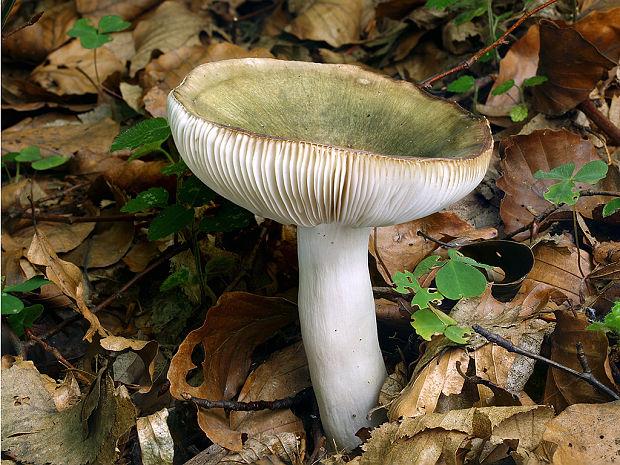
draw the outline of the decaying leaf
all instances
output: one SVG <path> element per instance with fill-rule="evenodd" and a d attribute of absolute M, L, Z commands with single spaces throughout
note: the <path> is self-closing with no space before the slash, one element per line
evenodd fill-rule
<path fill-rule="evenodd" d="M 618 453 L 620 441 L 620 431 L 618 427 L 618 418 L 620 418 L 620 401 L 601 404 L 578 404 L 572 405 L 548 423 L 542 439 L 558 446 L 552 456 L 553 464 L 562 465 L 584 464 L 593 465 L 607 465 L 615 463 L 618 459 Z"/>
<path fill-rule="evenodd" d="M 157 0 L 133 0 L 129 1 L 107 0 L 75 0 L 77 10 L 82 16 L 96 20 L 106 15 L 117 15 L 128 21 L 136 17 L 157 3 Z"/>
<path fill-rule="evenodd" d="M 135 409 L 124 386 L 115 389 L 110 377 L 102 373 L 94 380 L 89 391 L 77 405 L 61 411 L 56 409 L 51 395 L 45 387 L 37 370 L 32 367 L 16 364 L 2 371 L 2 448 L 32 464 L 72 465 L 89 463 L 103 465 L 108 465 L 115 462 L 117 442 L 135 423 Z"/>
<path fill-rule="evenodd" d="M 174 457 L 174 443 L 167 424 L 168 410 L 164 409 L 147 416 L 138 418 L 136 424 L 141 453 L 141 457 L 143 465 L 172 465 Z"/>
<path fill-rule="evenodd" d="M 243 446 L 242 450 L 235 454 L 230 454 L 217 463 L 228 464 L 255 464 L 262 463 L 261 459 L 267 460 L 267 457 L 274 456 L 286 460 L 286 463 L 297 463 L 304 455 L 299 439 L 294 433 L 281 433 L 277 434 L 259 434 L 249 439 Z M 270 458 L 266 463 L 278 463 Z"/>
<path fill-rule="evenodd" d="M 143 393 L 149 392 L 152 386 L 155 363 L 159 345 L 157 341 L 148 341 L 129 339 L 117 336 L 109 336 L 100 340 L 100 345 L 106 350 L 118 352 L 122 352 L 128 350 L 134 351 L 142 360 L 146 369 L 141 379 L 140 388 L 138 392 Z"/>
<path fill-rule="evenodd" d="M 75 303 L 79 312 L 89 321 L 90 326 L 84 337 L 88 342 L 92 341 L 92 337 L 96 332 L 103 337 L 108 336 L 107 332 L 101 325 L 98 319 L 90 310 L 84 301 L 83 294 L 83 289 L 82 274 L 78 267 L 69 262 L 59 259 L 43 232 L 36 230 L 32 242 L 26 256 L 30 262 L 36 265 L 45 266 L 45 274 L 47 278 L 59 287 L 64 294 L 72 299 Z"/>
<path fill-rule="evenodd" d="M 266 340 L 278 329 L 296 320 L 296 306 L 281 298 L 268 298 L 241 292 L 223 293 L 216 305 L 209 310 L 203 326 L 191 332 L 181 344 L 171 362 L 168 377 L 170 381 L 170 394 L 181 399 L 183 392 L 198 398 L 212 400 L 227 400 L 236 395 L 245 381 L 250 365 L 250 355 L 255 347 Z M 241 433 L 232 430 L 228 419 L 222 409 L 211 409 L 207 411 L 199 410 L 198 418 L 199 424 L 211 440 L 231 450 L 238 451 L 242 449 Z M 197 387 L 191 386 L 187 381 L 187 377 L 191 370 L 198 368 L 192 361 L 192 351 L 201 343 L 205 358 L 202 367 L 204 381 Z"/>

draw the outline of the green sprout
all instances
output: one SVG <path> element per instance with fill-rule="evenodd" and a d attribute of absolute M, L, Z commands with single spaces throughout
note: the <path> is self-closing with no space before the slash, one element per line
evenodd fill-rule
<path fill-rule="evenodd" d="M 62 165 L 68 161 L 67 157 L 58 155 L 55 155 L 43 158 L 39 148 L 35 146 L 30 146 L 23 149 L 19 152 L 11 152 L 2 156 L 2 166 L 5 170 L 10 180 L 15 183 L 19 182 L 21 163 L 30 163 L 31 168 L 40 171 L 50 169 Z M 15 175 L 12 179 L 7 163 L 15 163 Z"/>
<path fill-rule="evenodd" d="M 36 319 L 40 317 L 43 311 L 43 306 L 39 304 L 28 306 L 19 298 L 13 295 L 13 293 L 21 293 L 33 291 L 50 282 L 41 275 L 37 275 L 20 284 L 11 286 L 6 286 L 2 289 L 1 304 L 1 311 L 2 315 L 7 317 L 7 322 L 11 327 L 17 336 L 21 336 L 25 333 L 25 329 L 33 325 Z"/>

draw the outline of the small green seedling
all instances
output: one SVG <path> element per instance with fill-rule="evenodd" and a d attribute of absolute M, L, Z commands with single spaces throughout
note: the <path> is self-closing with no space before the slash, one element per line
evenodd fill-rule
<path fill-rule="evenodd" d="M 505 93 L 515 87 L 519 90 L 520 100 L 511 110 L 510 113 L 511 121 L 518 122 L 525 120 L 528 115 L 528 110 L 525 101 L 524 90 L 525 88 L 539 85 L 549 80 L 544 76 L 534 76 L 527 79 L 519 87 L 512 78 L 498 85 L 491 93 L 493 95 L 500 95 Z"/>
<path fill-rule="evenodd" d="M 589 330 L 597 330 L 607 332 L 612 331 L 619 335 L 620 335 L 620 300 L 617 300 L 609 313 L 605 317 L 604 322 L 594 322 L 586 328 Z"/>
<path fill-rule="evenodd" d="M 118 135 L 109 150 L 112 151 L 127 149 L 133 150 L 138 149 L 129 157 L 128 162 L 139 158 L 144 155 L 154 152 L 162 153 L 171 163 L 175 163 L 169 152 L 162 147 L 162 144 L 167 141 L 171 133 L 168 121 L 164 118 L 152 118 L 141 122 Z"/>
<path fill-rule="evenodd" d="M 25 329 L 33 325 L 36 319 L 40 317 L 43 311 L 43 306 L 39 304 L 29 306 L 25 306 L 24 302 L 19 298 L 13 295 L 13 293 L 31 292 L 50 282 L 42 276 L 38 275 L 20 284 L 11 286 L 5 286 L 2 291 L 1 304 L 1 311 L 2 315 L 7 317 L 7 322 L 11 327 L 17 336 L 21 336 L 25 333 Z"/>
<path fill-rule="evenodd" d="M 452 341 L 462 344 L 467 343 L 467 335 L 471 332 L 458 326 L 458 322 L 439 310 L 434 308 L 432 304 L 440 304 L 445 297 L 454 300 L 458 300 L 465 297 L 474 297 L 483 294 L 486 288 L 487 282 L 484 274 L 476 268 L 492 269 L 490 265 L 481 264 L 453 249 L 448 249 L 449 258 L 445 259 L 436 255 L 431 255 L 420 262 L 413 271 L 397 272 L 392 279 L 396 286 L 394 290 L 402 294 L 415 293 L 410 306 L 420 308 L 412 314 L 412 325 L 418 335 L 429 341 L 432 335 L 438 333 L 443 334 Z M 417 280 L 432 269 L 438 269 L 435 279 L 437 289 L 422 288 Z"/>
<path fill-rule="evenodd" d="M 11 152 L 2 156 L 2 165 L 11 181 L 11 177 L 7 163 L 12 162 L 16 164 L 15 175 L 12 179 L 12 182 L 18 182 L 20 177 L 20 171 L 21 163 L 30 163 L 31 168 L 40 171 L 50 169 L 62 165 L 68 161 L 67 157 L 56 155 L 43 158 L 39 148 L 35 146 L 30 146 L 23 149 L 19 152 Z"/>
<path fill-rule="evenodd" d="M 554 168 L 548 172 L 540 170 L 534 173 L 533 177 L 537 179 L 551 179 L 561 181 L 550 186 L 543 194 L 544 198 L 551 203 L 557 205 L 564 204 L 571 205 L 575 205 L 580 198 L 580 194 L 576 186 L 575 182 L 582 182 L 590 184 L 595 184 L 607 175 L 608 167 L 606 163 L 600 160 L 596 160 L 587 163 L 575 173 L 575 163 L 570 163 L 564 164 Z M 603 217 L 608 216 L 612 214 L 620 208 L 620 198 L 615 198 L 606 204 L 603 209 Z"/>

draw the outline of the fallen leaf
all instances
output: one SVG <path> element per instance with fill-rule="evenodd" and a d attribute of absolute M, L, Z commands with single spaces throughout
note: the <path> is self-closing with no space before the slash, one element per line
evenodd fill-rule
<path fill-rule="evenodd" d="M 76 6 L 77 10 L 82 16 L 96 20 L 106 15 L 117 15 L 127 21 L 131 20 L 147 10 L 157 3 L 157 0 L 131 0 L 127 1 L 109 0 L 76 0 Z"/>
<path fill-rule="evenodd" d="M 281 298 L 269 298 L 240 292 L 224 293 L 216 305 L 209 310 L 203 326 L 189 333 L 172 359 L 168 373 L 171 395 L 181 399 L 183 392 L 198 398 L 213 400 L 227 400 L 236 395 L 246 378 L 250 365 L 250 355 L 255 347 L 266 340 L 278 329 L 296 320 L 296 306 Z M 223 409 L 211 409 L 198 413 L 199 424 L 211 440 L 231 450 L 238 451 L 242 449 L 241 433 L 232 431 Z M 190 385 L 186 378 L 189 372 L 197 367 L 192 361 L 192 353 L 198 344 L 202 344 L 205 358 L 202 367 L 204 378 L 202 384 L 196 387 Z"/>
<path fill-rule="evenodd" d="M 439 212 L 420 219 L 394 226 L 376 228 L 376 248 L 375 244 L 375 228 L 370 232 L 369 251 L 377 260 L 377 268 L 387 283 L 391 283 L 391 277 L 398 271 L 413 270 L 419 262 L 439 247 L 437 244 L 417 235 L 418 230 L 438 240 L 447 242 L 457 237 L 471 239 L 489 239 L 497 236 L 497 231 L 493 228 L 477 230 L 468 223 L 462 220 L 454 213 L 447 213 Z M 390 275 L 389 277 L 380 264 L 381 260 L 385 265 Z"/>
<path fill-rule="evenodd" d="M 87 463 L 102 465 L 108 465 L 115 462 L 117 442 L 135 424 L 135 409 L 124 386 L 115 389 L 109 376 L 100 374 L 93 382 L 90 392 L 86 393 L 79 404 L 59 412 L 54 405 L 51 395 L 44 386 L 39 373 L 35 368 L 15 365 L 2 371 L 2 449 L 22 458 L 27 458 L 27 462 L 36 464 L 71 465 Z M 28 398 L 27 402 L 15 400 Z"/>
<path fill-rule="evenodd" d="M 206 20 L 191 12 L 181 3 L 170 1 L 166 1 L 159 5 L 152 15 L 138 24 L 134 31 L 134 37 L 136 53 L 131 59 L 130 76 L 132 77 L 149 63 L 152 51 L 157 50 L 166 53 L 185 45 L 196 45 L 200 44 L 198 34 L 206 25 Z"/>
<path fill-rule="evenodd" d="M 1 196 L 1 207 L 3 211 L 10 208 L 29 207 L 30 205 L 29 197 L 35 202 L 48 195 L 38 182 L 30 178 L 22 178 L 20 181 L 2 185 Z"/>
<path fill-rule="evenodd" d="M 43 232 L 46 236 L 52 249 L 58 253 L 64 253 L 73 250 L 85 241 L 95 227 L 95 223 L 78 223 L 70 224 L 42 221 L 37 223 L 38 229 Z M 13 239 L 22 247 L 27 248 L 31 243 L 35 228 L 31 225 L 19 230 L 12 234 Z"/>
<path fill-rule="evenodd" d="M 130 270 L 135 273 L 143 271 L 148 265 L 152 261 L 161 253 L 154 242 L 145 240 L 141 240 L 132 246 L 125 256 L 121 259 L 126 263 Z"/>
<path fill-rule="evenodd" d="M 172 465 L 174 456 L 174 443 L 167 423 L 168 411 L 166 408 L 144 417 L 139 417 L 136 422 L 136 426 L 141 452 L 141 457 L 143 465 Z"/>
<path fill-rule="evenodd" d="M 170 164 L 164 160 L 152 161 L 133 160 L 130 162 L 114 166 L 103 173 L 106 180 L 112 184 L 126 192 L 135 194 L 153 187 L 164 187 L 171 193 L 176 191 L 176 177 L 162 174 L 161 169 Z"/>
<path fill-rule="evenodd" d="M 594 377 L 611 389 L 618 392 L 618 387 L 613 384 L 608 356 L 609 343 L 605 334 L 598 331 L 590 331 L 585 329 L 589 324 L 585 316 L 577 317 L 568 312 L 555 311 L 557 321 L 555 330 L 551 336 L 551 359 L 565 366 L 580 372 L 583 370 L 577 356 L 576 344 L 580 342 L 583 346 L 585 354 Z M 562 411 L 568 406 L 585 402 L 596 403 L 609 401 L 608 395 L 601 393 L 588 383 L 560 370 L 549 367 L 549 373 L 545 389 L 545 402 L 552 404 L 558 413 Z"/>
<path fill-rule="evenodd" d="M 101 325 L 98 319 L 89 309 L 84 302 L 83 293 L 84 292 L 82 278 L 82 274 L 78 267 L 69 262 L 59 259 L 49 242 L 42 231 L 36 231 L 26 256 L 31 263 L 38 265 L 45 266 L 45 274 L 47 278 L 60 288 L 63 293 L 74 301 L 78 310 L 89 322 L 90 326 L 83 338 L 91 342 L 93 336 L 96 332 L 103 337 L 108 336 L 107 332 Z"/>
<path fill-rule="evenodd" d="M 100 346 L 106 350 L 117 352 L 122 352 L 128 350 L 134 351 L 142 360 L 145 368 L 140 384 L 138 392 L 143 393 L 149 392 L 153 383 L 153 377 L 155 365 L 155 360 L 159 349 L 159 345 L 157 341 L 147 341 L 132 339 L 116 336 L 108 336 L 100 340 Z"/>
<path fill-rule="evenodd" d="M 231 454 L 216 463 L 227 464 L 254 464 L 258 465 L 263 463 L 276 465 L 283 464 L 278 458 L 286 460 L 286 463 L 300 463 L 304 454 L 303 448 L 297 436 L 293 433 L 281 433 L 277 434 L 259 434 L 250 438 L 244 444 L 242 450 L 235 454 Z"/>
<path fill-rule="evenodd" d="M 618 427 L 618 419 L 620 415 L 620 401 L 601 404 L 578 404 L 572 405 L 548 423 L 542 439 L 558 446 L 552 456 L 553 464 L 560 465 L 586 464 L 591 465 L 607 465 L 617 461 L 620 438 Z"/>

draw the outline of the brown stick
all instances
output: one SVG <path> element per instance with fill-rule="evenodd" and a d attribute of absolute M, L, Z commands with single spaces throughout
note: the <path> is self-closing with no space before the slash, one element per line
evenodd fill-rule
<path fill-rule="evenodd" d="M 9 37 L 27 27 L 34 25 L 41 18 L 44 13 L 44 11 L 42 11 L 30 17 L 30 19 L 25 23 L 13 30 L 8 32 L 7 33 L 2 35 L 2 41 L 6 40 Z"/>
<path fill-rule="evenodd" d="M 505 349 L 509 352 L 519 354 L 547 364 L 555 368 L 570 374 L 591 384 L 594 388 L 607 394 L 615 400 L 620 400 L 620 396 L 593 376 L 589 368 L 583 348 L 579 343 L 577 347 L 578 353 L 578 357 L 585 372 L 579 372 L 552 360 L 521 348 L 497 334 L 491 332 L 477 324 L 473 324 L 472 329 L 489 341 Z M 580 345 L 582 354 L 580 354 L 580 349 Z"/>
<path fill-rule="evenodd" d="M 505 43 L 508 36 L 511 33 L 527 19 L 539 11 L 556 2 L 558 0 L 550 0 L 543 4 L 526 13 L 509 28 L 507 30 L 503 35 L 490 45 L 481 50 L 468 59 L 453 68 L 430 77 L 418 83 L 417 86 L 424 88 L 430 87 L 436 81 L 456 72 L 469 68 L 484 55 L 498 46 Z"/>
<path fill-rule="evenodd" d="M 228 400 L 222 400 L 212 401 L 194 397 L 187 393 L 183 393 L 182 396 L 185 400 L 193 402 L 196 406 L 207 409 L 216 408 L 222 408 L 234 411 L 248 411 L 271 410 L 276 410 L 289 408 L 303 403 L 307 401 L 313 393 L 312 388 L 309 387 L 301 391 L 294 396 L 281 399 L 277 399 L 272 401 L 264 401 L 260 400 L 256 401 L 244 402 Z"/>
<path fill-rule="evenodd" d="M 616 146 L 620 145 L 620 129 L 609 120 L 594 104 L 592 100 L 588 98 L 579 104 L 577 108 L 581 110 L 590 119 L 607 135 Z"/>
<path fill-rule="evenodd" d="M 34 215 L 34 218 L 38 221 L 56 222 L 61 223 L 69 224 L 93 222 L 105 222 L 128 221 L 132 221 L 136 219 L 136 214 L 125 214 L 102 216 L 68 216 L 56 214 L 39 213 Z M 32 219 L 33 214 L 26 212 L 18 212 L 15 217 Z"/>

